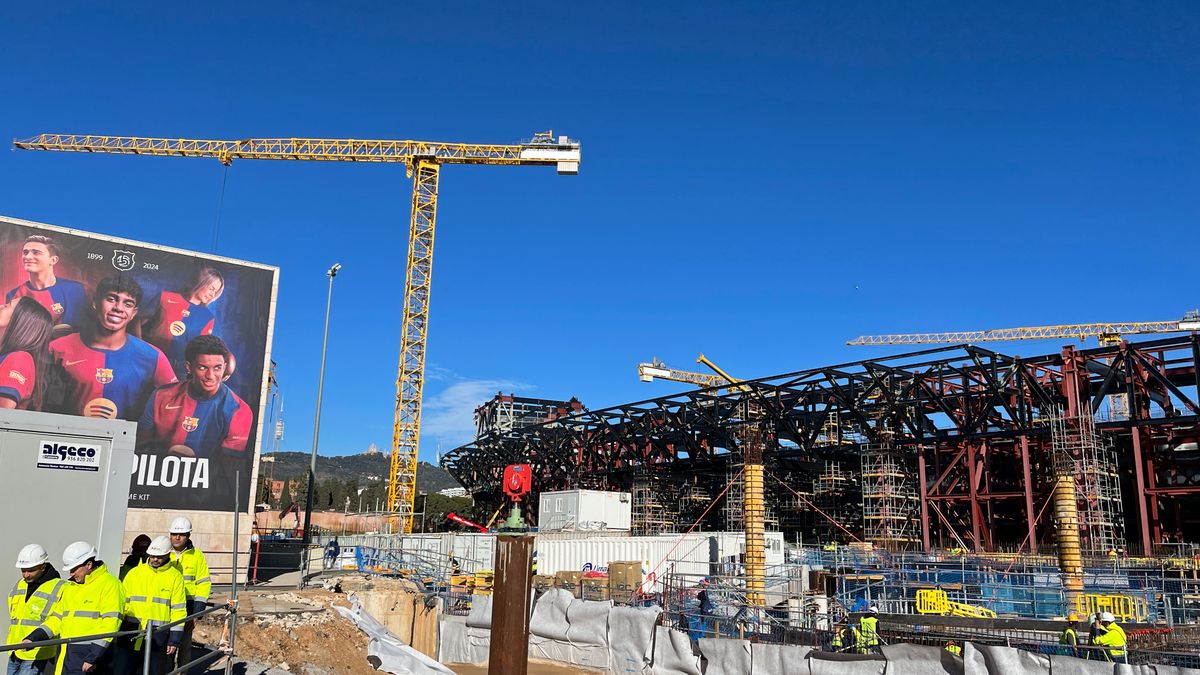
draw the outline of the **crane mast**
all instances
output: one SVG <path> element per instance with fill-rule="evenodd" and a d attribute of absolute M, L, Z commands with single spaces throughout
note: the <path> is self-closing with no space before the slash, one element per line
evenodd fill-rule
<path fill-rule="evenodd" d="M 553 165 L 559 174 L 577 175 L 581 157 L 580 143 L 563 135 L 556 138 L 552 132 L 542 132 L 519 144 L 476 144 L 401 140 L 316 139 L 302 138 L 254 138 L 238 140 L 214 140 L 63 134 L 45 134 L 14 141 L 15 148 L 30 150 L 214 158 L 227 166 L 235 159 L 309 161 L 404 163 L 413 183 L 395 410 L 388 489 L 388 509 L 397 516 L 397 533 L 411 533 L 416 492 L 416 474 L 419 445 L 432 264 L 440 167 L 444 164 L 513 165 Z"/>

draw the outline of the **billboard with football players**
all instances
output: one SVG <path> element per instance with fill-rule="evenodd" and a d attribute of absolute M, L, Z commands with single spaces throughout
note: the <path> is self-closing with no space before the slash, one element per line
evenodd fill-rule
<path fill-rule="evenodd" d="M 133 421 L 137 425 L 136 460 L 130 485 L 129 507 L 225 511 L 232 507 L 238 471 L 243 508 L 250 500 L 250 481 L 256 464 L 265 397 L 278 268 L 21 220 L 0 217 L 0 343 L 0 407 Z"/>

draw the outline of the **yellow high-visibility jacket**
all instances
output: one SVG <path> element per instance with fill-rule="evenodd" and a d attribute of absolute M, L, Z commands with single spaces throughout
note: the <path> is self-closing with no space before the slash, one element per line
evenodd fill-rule
<path fill-rule="evenodd" d="M 144 562 L 129 571 L 123 583 L 126 598 L 125 613 L 127 617 L 138 620 L 140 629 L 145 630 L 148 624 L 155 626 L 163 625 L 184 619 L 187 614 L 187 599 L 183 578 L 177 567 L 169 563 L 163 565 L 156 569 Z M 153 648 L 160 648 L 166 644 L 177 645 L 181 642 L 184 626 L 180 624 L 153 636 Z M 142 649 L 143 636 L 135 640 L 135 649 Z"/>
<path fill-rule="evenodd" d="M 1099 635 L 1095 639 L 1094 644 L 1106 647 L 1106 650 L 1110 657 L 1115 658 L 1120 657 L 1125 655 L 1125 649 L 1127 642 L 1126 636 L 1122 628 L 1117 623 L 1111 623 L 1107 629 L 1101 627 Z"/>
<path fill-rule="evenodd" d="M 863 644 L 867 647 L 872 647 L 880 645 L 878 630 L 878 620 L 876 617 L 864 617 L 859 620 L 860 627 L 863 638 Z"/>
<path fill-rule="evenodd" d="M 34 588 L 31 594 L 29 586 L 23 579 L 19 579 L 8 597 L 8 607 L 10 622 L 6 644 L 15 644 L 20 642 L 31 632 L 41 626 L 50 616 L 61 597 L 66 583 L 52 567 L 47 566 L 42 578 L 34 584 Z M 49 646 L 33 649 L 19 650 L 11 652 L 17 659 L 25 661 L 38 661 L 56 658 L 58 654 L 58 646 Z"/>
<path fill-rule="evenodd" d="M 199 611 L 207 601 L 211 593 L 211 578 L 204 554 L 189 541 L 186 548 L 181 552 L 172 550 L 171 555 L 172 563 L 177 566 L 182 575 L 189 606 L 186 613 L 190 614 Z"/>
<path fill-rule="evenodd" d="M 124 593 L 120 582 L 108 570 L 104 563 L 98 562 L 96 568 L 87 576 L 82 584 L 71 582 L 65 585 L 63 595 L 44 624 L 27 637 L 32 640 L 82 637 L 120 631 L 124 612 Z M 83 663 L 97 664 L 104 656 L 112 641 L 111 637 L 67 644 L 61 652 L 57 663 L 56 675 L 82 673 Z"/>

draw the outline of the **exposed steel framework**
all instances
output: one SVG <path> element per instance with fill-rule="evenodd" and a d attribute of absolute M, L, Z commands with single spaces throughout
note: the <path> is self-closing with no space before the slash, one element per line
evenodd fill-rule
<path fill-rule="evenodd" d="M 763 431 L 767 487 L 776 486 L 781 503 L 785 488 L 774 477 L 786 476 L 798 486 L 818 475 L 827 460 L 858 466 L 863 444 L 889 441 L 917 467 L 920 545 L 995 550 L 1025 544 L 1025 550 L 1044 548 L 1054 538 L 1053 509 L 1046 508 L 1055 488 L 1050 417 L 1094 413 L 1096 431 L 1116 446 L 1130 549 L 1147 549 L 1169 537 L 1200 538 L 1200 410 L 1198 406 L 1200 339 L 1194 335 L 1080 350 L 1068 345 L 1059 353 L 1029 358 L 1013 357 L 976 346 L 958 345 L 744 381 L 748 392 L 710 388 L 598 410 L 583 410 L 544 424 L 487 434 L 447 455 L 442 464 L 480 500 L 497 500 L 502 467 L 520 461 L 533 465 L 535 491 L 574 488 L 629 489 L 635 477 L 653 473 L 678 485 L 704 483 L 715 496 L 724 485 L 727 464 L 741 462 L 743 429 L 752 424 Z M 1105 399 L 1118 394 L 1128 398 L 1128 416 L 1107 415 Z M 831 413 L 836 413 L 845 438 L 835 445 L 825 441 Z M 838 524 L 861 534 L 861 522 Z"/>

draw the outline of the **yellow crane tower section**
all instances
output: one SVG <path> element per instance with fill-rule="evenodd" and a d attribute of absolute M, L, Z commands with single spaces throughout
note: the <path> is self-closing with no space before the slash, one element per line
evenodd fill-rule
<path fill-rule="evenodd" d="M 557 137 L 546 131 L 518 144 L 477 144 L 402 140 L 315 139 L 297 138 L 254 138 L 238 140 L 207 140 L 90 135 L 46 134 L 14 141 L 15 148 L 30 150 L 215 158 L 227 166 L 235 159 L 402 163 L 413 182 L 400 351 L 388 490 L 388 509 L 398 517 L 397 532 L 411 533 L 414 509 L 432 263 L 440 168 L 442 164 L 525 165 L 554 166 L 559 174 L 577 175 L 581 158 L 580 143 L 565 136 Z"/>
<path fill-rule="evenodd" d="M 1076 338 L 1082 341 L 1090 337 L 1096 337 L 1103 344 L 1117 344 L 1124 335 L 1184 332 L 1200 330 L 1200 311 L 1193 310 L 1186 313 L 1181 320 L 1142 322 L 1073 324 L 952 332 L 874 335 L 860 336 L 845 343 L 852 346 L 873 345 L 959 343 L 971 343 L 989 341 L 1012 341 L 1057 338 Z"/>

